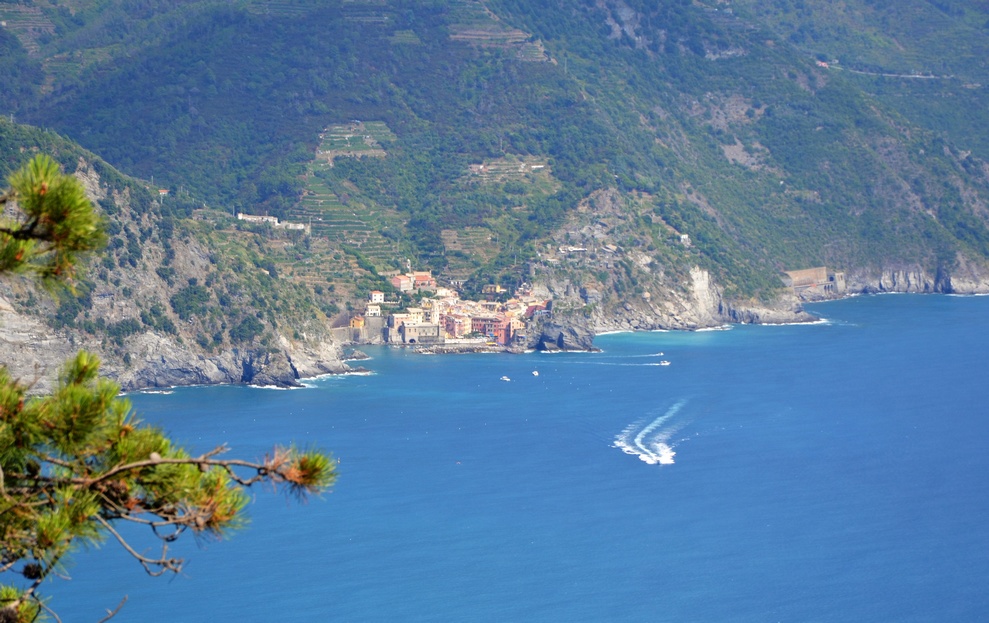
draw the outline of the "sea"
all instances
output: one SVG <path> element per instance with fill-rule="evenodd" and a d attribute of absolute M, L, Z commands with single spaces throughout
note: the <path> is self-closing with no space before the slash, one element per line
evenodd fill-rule
<path fill-rule="evenodd" d="M 823 321 L 808 325 L 727 327 L 723 330 L 610 334 L 597 338 L 598 353 L 424 355 L 397 348 L 368 348 L 367 374 L 309 380 L 305 389 L 285 391 L 234 386 L 177 388 L 171 394 L 130 394 L 135 410 L 196 454 L 226 442 L 230 457 L 259 458 L 279 442 L 326 449 L 339 462 L 339 480 L 330 493 L 303 503 L 263 487 L 253 490 L 249 527 L 219 541 L 184 537 L 170 549 L 187 559 L 178 576 L 151 577 L 113 541 L 75 555 L 63 577 L 45 585 L 49 605 L 64 621 L 97 621 L 126 598 L 113 623 L 249 621 L 570 621 L 715 622 L 986 621 L 989 604 L 989 297 L 886 295 L 860 297 L 811 306 Z M 151 533 L 129 528 L 126 533 L 137 550 L 153 553 L 157 541 Z"/>

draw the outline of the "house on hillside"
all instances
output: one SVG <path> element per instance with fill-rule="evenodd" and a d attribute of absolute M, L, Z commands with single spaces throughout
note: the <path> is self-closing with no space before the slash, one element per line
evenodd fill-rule
<path fill-rule="evenodd" d="M 275 228 L 293 230 L 308 231 L 310 226 L 300 223 L 279 222 L 278 217 L 263 215 L 264 216 L 254 215 L 250 215 L 237 212 L 237 219 L 251 223 L 268 224 Z"/>
<path fill-rule="evenodd" d="M 482 287 L 482 293 L 488 301 L 494 301 L 499 296 L 507 291 L 506 288 L 498 284 L 487 284 Z"/>
<path fill-rule="evenodd" d="M 436 286 L 436 282 L 431 273 L 431 271 L 414 271 L 411 275 L 413 282 L 413 289 L 431 289 L 435 290 Z"/>
<path fill-rule="evenodd" d="M 278 218 L 273 216 L 250 215 L 238 212 L 236 219 L 251 223 L 265 223 L 277 226 L 279 222 Z"/>
<path fill-rule="evenodd" d="M 396 275 L 390 278 L 390 282 L 393 287 L 400 292 L 410 292 L 413 288 L 413 281 L 408 275 Z"/>

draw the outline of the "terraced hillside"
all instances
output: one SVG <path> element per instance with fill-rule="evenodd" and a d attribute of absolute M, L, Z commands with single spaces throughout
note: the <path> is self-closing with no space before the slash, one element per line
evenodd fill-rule
<path fill-rule="evenodd" d="M 382 142 L 394 142 L 396 137 L 383 122 L 363 122 L 355 120 L 349 123 L 330 126 L 319 135 L 320 143 L 317 149 L 317 160 L 326 162 L 329 166 L 333 166 L 334 159 L 338 157 L 383 157 L 387 153 L 382 146 Z"/>
<path fill-rule="evenodd" d="M 509 26 L 482 3 L 475 0 L 457 0 L 450 3 L 449 9 L 451 22 L 450 29 L 450 40 L 467 43 L 474 46 L 490 48 L 513 49 L 519 60 L 534 62 L 544 62 L 550 60 L 540 41 L 534 41 L 530 34 L 517 28 Z"/>
<path fill-rule="evenodd" d="M 388 154 L 382 146 L 397 140 L 385 123 L 353 121 L 349 123 L 328 126 L 321 134 L 315 158 L 309 166 L 301 201 L 287 212 L 289 220 L 310 225 L 313 238 L 322 241 L 335 251 L 357 251 L 379 270 L 388 270 L 398 260 L 406 255 L 400 242 L 404 230 L 403 219 L 393 210 L 388 210 L 363 199 L 355 186 L 335 179 L 325 174 L 333 167 L 336 158 L 382 158 Z"/>
<path fill-rule="evenodd" d="M 528 183 L 539 186 L 546 190 L 554 190 L 559 184 L 553 180 L 550 166 L 545 158 L 531 157 L 503 157 L 505 158 L 490 159 L 478 164 L 474 164 L 469 167 L 470 175 L 485 184 L 501 183 L 509 181 Z"/>
<path fill-rule="evenodd" d="M 0 8 L 0 26 L 15 35 L 30 56 L 38 56 L 41 49 L 41 40 L 54 36 L 55 24 L 37 7 L 14 4 L 1 3 Z"/>

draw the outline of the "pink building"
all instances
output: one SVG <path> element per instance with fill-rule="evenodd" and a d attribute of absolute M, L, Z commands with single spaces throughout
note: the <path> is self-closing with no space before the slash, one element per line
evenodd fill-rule
<path fill-rule="evenodd" d="M 492 338 L 498 343 L 503 345 L 509 343 L 512 336 L 511 325 L 510 321 L 502 313 L 494 316 L 482 316 L 472 317 L 471 322 L 472 331 Z"/>
<path fill-rule="evenodd" d="M 410 292 L 413 288 L 413 279 L 406 275 L 396 275 L 390 280 L 393 287 L 400 292 Z"/>
<path fill-rule="evenodd" d="M 471 319 L 467 316 L 460 314 L 447 314 L 442 317 L 442 322 L 446 334 L 454 338 L 461 338 L 472 330 L 472 326 Z"/>

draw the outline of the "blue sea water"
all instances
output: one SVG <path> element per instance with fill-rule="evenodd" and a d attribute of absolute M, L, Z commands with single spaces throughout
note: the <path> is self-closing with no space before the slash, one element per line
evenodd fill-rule
<path fill-rule="evenodd" d="M 236 387 L 183 388 L 170 395 L 133 395 L 135 409 L 197 453 L 227 441 L 237 456 L 259 457 L 277 440 L 327 448 L 340 460 L 340 480 L 332 493 L 303 505 L 258 490 L 250 527 L 225 541 L 180 546 L 189 561 L 182 576 L 151 579 L 113 543 L 76 556 L 71 579 L 46 586 L 64 620 L 94 621 L 128 595 L 117 621 L 982 621 L 989 610 L 989 382 L 989 298 L 905 296 L 860 297 L 814 307 L 828 322 L 809 326 L 743 327 L 696 333 L 615 334 L 598 338 L 602 353 L 426 356 L 395 349 L 371 348 L 373 375 L 316 379 L 307 390 L 278 391 Z"/>

